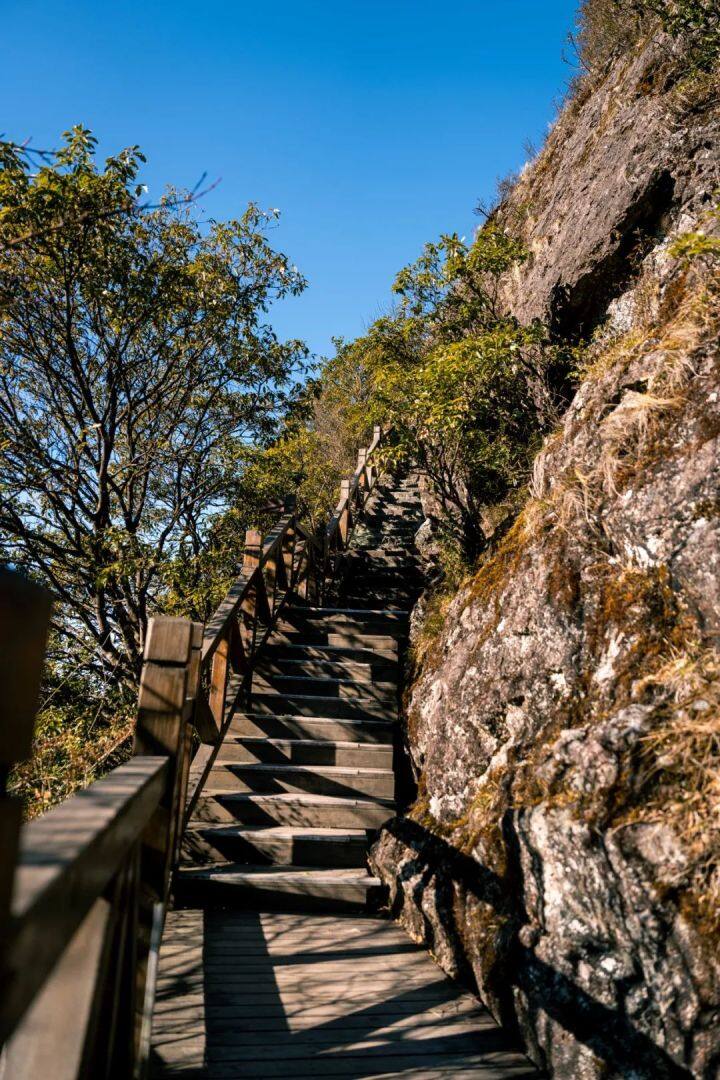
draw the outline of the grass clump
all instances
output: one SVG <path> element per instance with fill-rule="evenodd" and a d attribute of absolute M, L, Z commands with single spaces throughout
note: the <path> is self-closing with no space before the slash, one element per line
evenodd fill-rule
<path fill-rule="evenodd" d="M 572 38 L 582 66 L 589 73 L 598 72 L 641 40 L 661 31 L 682 41 L 684 54 L 683 63 L 689 70 L 707 70 L 715 64 L 720 53 L 720 13 L 714 0 L 582 0 L 576 20 L 576 32 Z"/>

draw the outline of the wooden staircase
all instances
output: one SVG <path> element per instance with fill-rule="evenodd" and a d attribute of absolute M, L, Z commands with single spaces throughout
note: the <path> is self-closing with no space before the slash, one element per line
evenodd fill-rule
<path fill-rule="evenodd" d="M 411 542 L 421 517 L 414 478 L 394 482 L 378 477 L 382 432 L 377 427 L 322 534 L 306 527 L 290 498 L 268 535 L 247 531 L 241 571 L 207 624 L 161 616 L 151 619 L 146 639 L 132 758 L 20 830 L 20 804 L 3 790 L 8 768 L 29 754 L 49 616 L 49 596 L 14 574 L 0 574 L 0 622 L 8 723 L 0 726 L 0 812 L 5 840 L 0 869 L 0 1080 L 156 1077 L 213 1080 L 334 1077 L 358 1080 L 368 1077 L 531 1077 L 534 1072 L 478 1002 L 449 981 L 392 921 L 366 913 L 381 901 L 379 883 L 366 872 L 367 843 L 394 810 L 398 686 L 409 608 L 421 581 Z"/>
<path fill-rule="evenodd" d="M 316 607 L 300 603 L 286 608 L 256 667 L 248 707 L 235 711 L 185 832 L 181 864 L 176 876 L 175 905 L 199 908 L 214 905 L 248 906 L 258 910 L 375 911 L 382 901 L 382 885 L 367 872 L 367 852 L 376 830 L 395 812 L 394 758 L 400 672 L 408 627 L 408 611 L 423 581 L 412 539 L 423 518 L 415 476 L 379 482 L 345 559 L 345 573 L 336 591 L 336 607 Z M 383 597 L 387 606 L 372 606 Z"/>

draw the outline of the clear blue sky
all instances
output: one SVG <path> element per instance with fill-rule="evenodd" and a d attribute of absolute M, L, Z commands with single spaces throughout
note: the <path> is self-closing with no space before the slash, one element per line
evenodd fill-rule
<path fill-rule="evenodd" d="M 522 166 L 526 140 L 540 143 L 573 70 L 560 58 L 576 6 L 575 0 L 238 0 L 114 2 L 78 0 L 3 0 L 0 84 L 6 138 L 56 146 L 59 133 L 78 121 L 94 129 L 105 153 L 138 142 L 149 157 L 145 177 L 153 197 L 169 182 L 192 187 L 203 171 L 222 182 L 203 202 L 203 213 L 223 218 L 238 215 L 250 199 L 283 212 L 274 240 L 310 279 L 306 293 L 277 307 L 272 319 L 281 335 L 304 337 L 315 352 L 327 352 L 332 335 L 355 336 L 389 304 L 393 275 L 443 230 L 470 235 L 479 222 L 472 208 L 492 195 L 497 177 Z"/>

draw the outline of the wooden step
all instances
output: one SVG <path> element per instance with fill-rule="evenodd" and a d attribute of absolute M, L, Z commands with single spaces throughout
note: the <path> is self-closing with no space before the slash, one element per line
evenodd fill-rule
<path fill-rule="evenodd" d="M 226 738 L 218 754 L 217 762 L 221 764 L 234 763 L 249 763 L 315 765 L 392 769 L 393 759 L 393 747 L 389 744 L 323 740 L 256 737 Z"/>
<path fill-rule="evenodd" d="M 176 907 L 220 905 L 234 907 L 251 907 L 255 910 L 312 911 L 370 911 L 379 909 L 385 894 L 381 882 L 360 869 L 296 869 L 268 866 L 249 866 L 241 864 L 224 864 L 219 866 L 195 868 L 181 868 L 176 875 L 174 892 Z"/>
<path fill-rule="evenodd" d="M 301 674 L 267 674 L 261 670 L 253 676 L 252 694 L 263 693 L 297 694 L 330 697 L 352 701 L 356 703 L 393 702 L 397 704 L 398 686 L 393 682 L 359 682 L 351 678 L 323 677 L 312 677 Z"/>
<path fill-rule="evenodd" d="M 314 766 L 263 764 L 215 764 L 211 771 L 204 789 L 207 793 L 242 792 L 266 793 L 293 792 L 344 796 L 366 795 L 390 799 L 394 798 L 394 773 L 388 769 L 329 766 Z"/>
<path fill-rule="evenodd" d="M 273 634 L 272 642 L 275 647 L 280 644 L 300 646 L 328 646 L 332 648 L 344 650 L 362 650 L 366 653 L 392 658 L 397 658 L 401 641 L 398 637 L 384 634 L 369 635 L 348 626 L 345 630 L 338 630 L 309 627 L 301 631 L 280 629 Z"/>
<path fill-rule="evenodd" d="M 390 607 L 384 607 L 373 609 L 354 608 L 350 606 L 338 607 L 328 607 L 305 605 L 291 607 L 285 610 L 288 617 L 296 615 L 315 618 L 319 617 L 352 619 L 356 617 L 361 621 L 372 619 L 379 621 L 396 622 L 402 624 L 407 621 L 407 613 L 400 609 L 394 609 Z"/>
<path fill-rule="evenodd" d="M 308 739 L 368 743 L 391 743 L 393 738 L 394 726 L 392 722 L 377 720 L 360 720 L 351 718 L 309 717 L 294 715 L 257 714 L 249 713 L 234 713 L 228 732 L 229 737 L 255 736 L 282 739 Z"/>
<path fill-rule="evenodd" d="M 274 658 L 265 652 L 257 669 L 259 675 L 268 678 L 276 675 L 285 676 L 300 676 L 316 679 L 337 679 L 350 680 L 356 683 L 383 683 L 397 686 L 397 665 L 382 660 L 370 661 L 362 661 L 281 657 Z"/>
<path fill-rule="evenodd" d="M 222 859 L 237 863 L 284 865 L 311 867 L 362 868 L 367 866 L 367 849 L 375 834 L 375 830 L 334 828 L 241 826 L 237 825 L 194 825 L 187 830 L 183 839 L 183 860 L 185 864 L 203 865 L 216 864 Z"/>
<path fill-rule="evenodd" d="M 250 794 L 237 792 L 212 794 L 204 790 L 199 799 L 193 821 L 207 823 L 235 823 L 247 825 L 260 825 L 270 828 L 276 826 L 353 829 L 378 829 L 394 815 L 395 805 L 392 799 L 355 798 L 302 793 Z"/>
<path fill-rule="evenodd" d="M 355 701 L 329 696 L 273 693 L 269 691 L 262 693 L 252 693 L 250 701 L 250 710 L 254 713 L 268 713 L 278 715 L 296 715 L 341 718 L 345 717 L 363 720 L 378 720 L 395 721 L 398 715 L 398 706 L 396 701 L 371 701 L 359 699 Z"/>
<path fill-rule="evenodd" d="M 350 549 L 347 554 L 347 560 L 351 561 L 356 558 L 363 561 L 370 570 L 378 566 L 384 565 L 395 566 L 402 568 L 407 566 L 420 567 L 423 563 L 418 553 L 412 549 L 406 552 L 398 552 L 397 548 L 369 547 Z"/>
<path fill-rule="evenodd" d="M 324 634 L 329 632 L 355 635 L 366 638 L 387 637 L 403 640 L 408 634 L 408 619 L 407 612 L 403 610 L 401 619 L 395 612 L 385 615 L 369 609 L 363 614 L 362 609 L 355 608 L 350 611 L 325 611 L 314 609 L 298 609 L 287 611 L 278 622 L 278 630 L 282 632 L 320 633 Z"/>
<path fill-rule="evenodd" d="M 293 640 L 280 640 L 274 634 L 262 653 L 262 661 L 284 659 L 303 660 L 314 660 L 340 662 L 350 661 L 361 663 L 392 665 L 397 671 L 398 659 L 398 647 L 395 639 L 382 639 L 390 644 L 386 647 L 366 647 L 361 644 L 303 643 L 301 635 L 293 635 Z"/>

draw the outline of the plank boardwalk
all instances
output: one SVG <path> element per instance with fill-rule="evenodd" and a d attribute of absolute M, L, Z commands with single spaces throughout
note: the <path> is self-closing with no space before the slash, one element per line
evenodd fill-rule
<path fill-rule="evenodd" d="M 292 913 L 251 913 L 214 910 L 188 910 L 171 913 L 162 948 L 154 1033 L 154 1077 L 260 1078 L 343 1077 L 483 1078 L 537 1077 L 525 1058 L 514 1051 L 511 1041 L 472 996 L 459 990 L 394 923 L 378 918 Z"/>
<path fill-rule="evenodd" d="M 410 608 L 422 584 L 413 538 L 422 518 L 416 478 L 379 482 L 346 559 L 348 571 L 329 608 L 300 603 L 287 607 L 255 671 L 248 711 L 234 713 L 184 836 L 183 859 L 175 880 L 176 909 L 168 917 L 159 960 L 158 994 L 153 1026 L 152 1075 L 157 1078 L 298 1077 L 537 1077 L 536 1073 L 474 997 L 459 990 L 397 926 L 377 915 L 383 904 L 383 886 L 367 870 L 367 850 L 375 832 L 395 810 L 399 673 Z"/>

